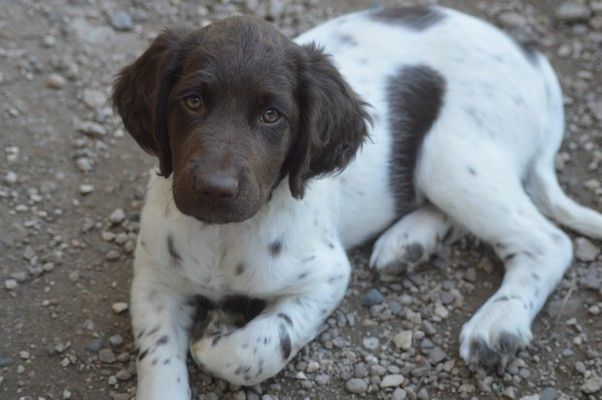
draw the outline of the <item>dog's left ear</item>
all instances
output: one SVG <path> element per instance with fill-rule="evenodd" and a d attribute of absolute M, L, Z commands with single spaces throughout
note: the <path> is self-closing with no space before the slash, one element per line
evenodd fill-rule
<path fill-rule="evenodd" d="M 325 53 L 315 43 L 300 46 L 297 62 L 298 78 L 297 97 L 300 113 L 295 142 L 291 150 L 285 168 L 289 175 L 289 184 L 292 195 L 302 199 L 306 181 L 313 177 L 343 170 L 356 154 L 368 135 L 367 124 L 370 118 L 364 107 L 366 105 L 350 87 Z"/>

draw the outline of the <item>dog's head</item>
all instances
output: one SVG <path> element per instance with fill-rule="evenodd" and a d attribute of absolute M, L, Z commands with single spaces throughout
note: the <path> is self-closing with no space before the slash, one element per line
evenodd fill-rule
<path fill-rule="evenodd" d="M 176 206 L 183 213 L 209 223 L 239 222 L 252 217 L 270 197 L 272 191 L 281 180 L 288 176 L 291 194 L 300 199 L 303 195 L 306 181 L 312 177 L 343 169 L 353 157 L 367 136 L 366 121 L 368 117 L 361 102 L 320 48 L 314 45 L 299 46 L 282 35 L 270 24 L 252 17 L 231 17 L 195 31 L 166 30 L 156 39 L 141 57 L 121 71 L 114 85 L 113 102 L 127 129 L 140 146 L 159 159 L 160 173 L 164 178 L 173 174 L 173 194 Z"/>

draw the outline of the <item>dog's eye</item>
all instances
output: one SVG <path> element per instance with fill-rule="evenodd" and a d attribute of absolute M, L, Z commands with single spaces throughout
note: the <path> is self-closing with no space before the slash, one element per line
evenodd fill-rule
<path fill-rule="evenodd" d="M 263 112 L 261 116 L 261 120 L 265 123 L 272 124 L 276 122 L 280 119 L 280 115 L 278 111 L 276 109 L 272 108 L 268 108 L 263 111 Z"/>
<path fill-rule="evenodd" d="M 202 100 L 200 96 L 196 95 L 191 95 L 184 98 L 184 102 L 187 108 L 191 109 L 189 110 L 197 111 L 201 108 L 202 104 Z"/>

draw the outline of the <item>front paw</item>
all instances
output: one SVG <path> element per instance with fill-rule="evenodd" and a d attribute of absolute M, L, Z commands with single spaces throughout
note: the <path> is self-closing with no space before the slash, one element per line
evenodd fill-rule
<path fill-rule="evenodd" d="M 193 358 L 198 365 L 209 373 L 236 385 L 251 386 L 259 383 L 277 374 L 286 364 L 291 355 L 291 344 L 286 327 L 282 326 L 278 337 L 270 333 L 269 329 L 253 326 L 252 322 L 246 326 L 237 330 L 223 333 L 214 333 L 203 337 L 190 345 L 190 351 Z"/>
<path fill-rule="evenodd" d="M 531 340 L 532 334 L 530 328 L 530 318 L 521 299 L 517 297 L 500 296 L 497 300 L 493 299 L 484 304 L 470 320 L 463 326 L 460 338 L 460 355 L 471 369 L 482 368 L 489 370 L 496 369 L 502 372 L 507 363 L 516 353 L 519 349 L 527 346 Z"/>

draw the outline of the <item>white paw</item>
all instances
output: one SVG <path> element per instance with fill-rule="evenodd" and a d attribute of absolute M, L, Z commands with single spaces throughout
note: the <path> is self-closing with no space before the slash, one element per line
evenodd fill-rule
<path fill-rule="evenodd" d="M 277 374 L 286 364 L 290 355 L 290 338 L 289 336 L 287 358 L 283 354 L 283 335 L 289 335 L 285 332 L 281 334 L 278 330 L 274 335 L 274 327 L 279 328 L 279 322 L 266 317 L 263 321 L 252 321 L 244 327 L 236 330 L 223 333 L 217 333 L 213 332 L 211 336 L 205 336 L 191 345 L 190 350 L 192 357 L 201 368 L 212 374 L 233 384 L 248 386 L 257 384 Z"/>
<path fill-rule="evenodd" d="M 400 233 L 398 229 L 390 229 L 381 235 L 375 243 L 370 260 L 370 266 L 380 272 L 391 273 L 400 273 L 406 271 L 410 271 L 419 264 L 427 260 L 433 247 L 433 244 L 422 243 L 416 240 L 407 234 Z"/>
<path fill-rule="evenodd" d="M 460 355 L 471 368 L 504 368 L 508 360 L 514 356 L 517 350 L 528 345 L 532 336 L 530 327 L 532 318 L 529 311 L 529 304 L 519 296 L 507 296 L 495 295 L 485 303 L 469 321 L 464 324 L 460 337 Z"/>

